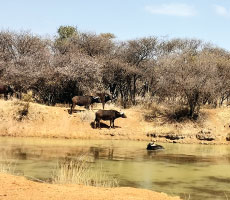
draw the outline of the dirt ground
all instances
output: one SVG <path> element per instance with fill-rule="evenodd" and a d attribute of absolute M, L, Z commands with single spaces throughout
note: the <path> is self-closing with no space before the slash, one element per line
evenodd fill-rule
<path fill-rule="evenodd" d="M 56 106 L 54 107 L 42 105 L 34 103 L 29 103 L 27 115 L 21 117 L 22 110 L 24 109 L 25 103 L 14 99 L 14 100 L 5 101 L 1 99 L 0 102 L 0 136 L 35 137 L 77 139 L 91 139 L 134 140 L 143 140 L 148 141 L 152 140 L 162 142 L 213 144 L 229 144 L 230 142 L 226 140 L 228 135 L 230 140 L 230 108 L 227 107 L 214 109 L 202 109 L 201 112 L 204 117 L 197 122 L 188 121 L 181 123 L 169 123 L 159 116 L 151 119 L 150 121 L 145 121 L 145 116 L 150 114 L 152 110 L 143 109 L 143 107 L 135 107 L 128 109 L 122 110 L 127 115 L 126 119 L 120 118 L 115 120 L 115 129 L 109 129 L 109 121 L 103 122 L 101 129 L 94 129 L 92 125 L 95 117 L 95 112 L 99 109 L 101 109 L 101 105 L 97 104 L 93 109 L 88 111 L 81 107 L 76 106 L 75 111 L 71 116 L 68 112 L 69 108 L 67 107 Z M 106 104 L 105 109 L 115 109 L 120 111 L 121 109 L 111 104 Z M 209 138 L 201 138 L 204 136 Z"/>
<path fill-rule="evenodd" d="M 161 142 L 186 143 L 217 144 L 229 144 L 226 138 L 229 136 L 230 141 L 230 108 L 206 109 L 201 110 L 203 118 L 197 122 L 170 123 L 159 117 L 155 117 L 148 121 L 145 120 L 145 116 L 148 116 L 153 111 L 138 107 L 122 110 L 128 117 L 124 119 L 120 118 L 115 120 L 115 129 L 108 129 L 109 121 L 103 122 L 102 129 L 94 129 L 92 123 L 95 117 L 95 112 L 99 109 L 101 109 L 101 105 L 97 105 L 93 109 L 89 111 L 77 106 L 75 111 L 71 116 L 68 112 L 68 107 L 58 106 L 53 107 L 32 103 L 27 103 L 16 100 L 5 101 L 0 98 L 0 136 L 25 137 L 60 138 L 73 139 L 93 139 L 132 140 L 143 140 L 148 141 L 152 140 Z M 155 192 L 141 189 L 129 188 L 102 188 L 90 187 L 79 185 L 56 185 L 44 183 L 33 182 L 21 177 L 4 174 L 0 174 L 0 199 L 8 199 L 10 200 L 21 199 L 25 200 L 30 199 L 66 199 L 97 200 L 102 199 L 119 200 L 147 200 L 160 200 L 179 199 L 179 197 L 170 197 L 165 194 Z M 106 104 L 106 109 L 115 109 L 121 111 L 117 106 Z"/>
<path fill-rule="evenodd" d="M 127 187 L 113 188 L 101 188 L 79 185 L 59 185 L 43 183 L 34 182 L 26 179 L 24 177 L 20 177 L 7 174 L 0 174 L 0 199 L 3 200 L 44 200 L 42 199 L 57 200 L 104 200 L 106 199 L 111 200 L 179 200 L 179 197 L 170 197 L 163 193 L 159 193 L 148 190 L 131 188 Z"/>

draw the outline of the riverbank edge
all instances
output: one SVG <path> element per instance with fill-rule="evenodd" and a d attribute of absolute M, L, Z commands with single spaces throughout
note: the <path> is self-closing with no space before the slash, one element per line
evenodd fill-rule
<path fill-rule="evenodd" d="M 140 139 L 138 138 L 122 137 L 117 138 L 113 136 L 104 137 L 97 136 L 90 138 L 78 137 L 80 138 L 74 137 L 65 137 L 59 136 L 61 137 L 55 136 L 27 136 L 19 135 L 21 136 L 14 135 L 10 135 L 2 133 L 0 133 L 0 137 L 4 137 L 21 138 L 28 138 L 55 139 L 61 139 L 72 140 L 70 139 L 79 140 L 112 140 L 131 141 L 141 141 L 146 142 L 146 144 L 153 141 L 156 143 L 162 143 L 185 144 L 191 144 L 210 145 L 230 145 L 230 142 L 226 141 L 202 141 L 194 139 L 187 138 L 178 140 L 170 140 L 163 138 L 165 137 L 153 138 L 155 139 L 149 138 L 144 139 L 142 138 Z"/>
<path fill-rule="evenodd" d="M 129 187 L 106 188 L 102 188 L 90 186 L 78 185 L 73 184 L 69 185 L 62 185 L 54 184 L 42 183 L 31 181 L 25 178 L 25 177 L 8 174 L 0 173 L 0 185 L 1 189 L 0 194 L 0 199 L 8 200 L 12 200 L 16 199 L 20 200 L 24 200 L 33 198 L 34 200 L 39 199 L 64 200 L 62 199 L 91 200 L 100 200 L 104 199 L 117 200 L 147 200 L 145 199 L 154 200 L 180 200 L 180 197 L 171 197 L 164 193 L 155 192 L 150 190 L 133 188 Z"/>
<path fill-rule="evenodd" d="M 136 107 L 123 110 L 128 117 L 125 119 L 120 118 L 115 121 L 115 129 L 109 129 L 107 121 L 103 123 L 102 129 L 96 129 L 91 126 L 95 117 L 95 113 L 100 107 L 90 111 L 84 110 L 79 110 L 71 115 L 68 112 L 68 108 L 64 107 L 54 107 L 33 103 L 29 103 L 28 109 L 28 113 L 25 117 L 20 115 L 21 109 L 25 109 L 26 103 L 18 100 L 14 100 L 8 101 L 0 100 L 0 136 L 17 137 L 28 137 L 49 138 L 72 139 L 109 140 L 123 140 L 144 141 L 148 142 L 152 141 L 164 143 L 198 144 L 213 145 L 230 145 L 230 124 L 228 119 L 230 118 L 230 108 L 216 109 L 208 109 L 204 110 L 206 117 L 202 122 L 193 122 L 189 121 L 185 123 L 166 123 L 162 125 L 162 121 L 156 118 L 151 122 L 144 120 L 144 115 L 150 111 Z M 108 109 L 121 109 L 112 104 L 105 107 Z"/>

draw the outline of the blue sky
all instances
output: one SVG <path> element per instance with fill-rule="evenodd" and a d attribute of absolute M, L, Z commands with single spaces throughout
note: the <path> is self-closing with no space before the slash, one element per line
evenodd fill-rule
<path fill-rule="evenodd" d="M 155 36 L 173 38 L 177 37 L 186 38 L 193 38 L 202 39 L 217 45 L 230 51 L 230 0 L 148 0 L 61 0 L 0 0 L 0 28 L 17 31 L 24 30 L 29 30 L 34 33 L 41 35 L 55 35 L 58 27 L 61 25 L 68 25 L 77 26 L 80 31 L 87 31 L 99 33 L 107 32 L 111 32 L 120 40 L 133 39 L 146 36 Z"/>

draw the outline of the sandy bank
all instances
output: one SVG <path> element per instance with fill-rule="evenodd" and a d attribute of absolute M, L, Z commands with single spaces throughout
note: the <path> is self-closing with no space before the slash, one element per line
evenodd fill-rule
<path fill-rule="evenodd" d="M 0 199 L 9 200 L 25 200 L 30 199 L 37 200 L 46 199 L 61 200 L 65 199 L 84 200 L 102 200 L 106 199 L 113 200 L 166 200 L 179 200 L 179 197 L 170 197 L 163 193 L 159 193 L 147 190 L 142 189 L 138 189 L 126 187 L 116 188 L 99 188 L 80 185 L 57 185 L 53 184 L 39 183 L 28 180 L 23 177 L 15 176 L 7 174 L 0 174 Z"/>
<path fill-rule="evenodd" d="M 115 129 L 108 129 L 109 121 L 104 122 L 101 130 L 92 128 L 92 123 L 95 117 L 95 112 L 99 109 L 101 109 L 101 105 L 96 105 L 93 110 L 88 111 L 81 107 L 76 106 L 76 112 L 70 115 L 67 107 L 52 107 L 29 102 L 28 114 L 20 119 L 20 112 L 23 108 L 24 103 L 17 100 L 5 101 L 1 99 L 0 102 L 0 136 L 33 137 L 55 138 L 78 139 L 95 139 L 138 140 L 144 140 L 148 141 L 153 140 L 163 142 L 191 143 L 212 144 L 230 144 L 226 139 L 229 136 L 230 141 L 230 108 L 204 109 L 201 111 L 205 117 L 201 120 L 197 122 L 193 122 L 189 121 L 181 123 L 170 123 L 160 117 L 156 117 L 147 122 L 144 116 L 148 115 L 151 111 L 139 107 L 135 107 L 123 110 L 128 118 L 124 119 L 117 119 L 115 122 Z M 110 105 L 106 105 L 106 109 L 113 109 L 120 110 L 120 108 Z"/>

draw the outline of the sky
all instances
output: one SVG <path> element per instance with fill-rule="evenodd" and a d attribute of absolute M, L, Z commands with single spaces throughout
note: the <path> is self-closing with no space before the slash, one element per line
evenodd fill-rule
<path fill-rule="evenodd" d="M 201 39 L 230 51 L 230 0 L 36 0 L 0 0 L 0 29 L 14 31 L 30 31 L 35 34 L 43 36 L 53 36 L 57 34 L 58 26 L 65 25 L 75 26 L 80 32 L 93 32 L 98 34 L 103 33 L 113 33 L 119 41 L 151 36 L 156 36 L 169 39 L 174 38 L 192 38 Z"/>

